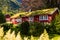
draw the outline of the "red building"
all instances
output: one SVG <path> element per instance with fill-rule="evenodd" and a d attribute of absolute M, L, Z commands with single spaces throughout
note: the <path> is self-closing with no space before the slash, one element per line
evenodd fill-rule
<path fill-rule="evenodd" d="M 30 12 L 26 12 L 18 13 L 11 17 L 13 21 L 14 18 L 16 23 L 17 22 L 20 23 L 25 21 L 32 22 L 45 22 L 49 23 L 53 20 L 54 20 L 55 17 L 58 13 L 59 15 L 58 8 L 52 8 L 48 9 L 38 10 Z"/>

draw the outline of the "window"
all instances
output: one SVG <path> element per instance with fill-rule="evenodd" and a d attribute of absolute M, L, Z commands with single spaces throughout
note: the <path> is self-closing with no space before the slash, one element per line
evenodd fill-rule
<path fill-rule="evenodd" d="M 22 21 L 21 17 L 20 19 L 16 19 L 17 22 L 22 22 Z"/>
<path fill-rule="evenodd" d="M 44 15 L 46 16 L 43 16 L 43 20 L 48 20 L 48 16 Z"/>
<path fill-rule="evenodd" d="M 29 21 L 33 22 L 34 18 L 35 17 L 29 17 Z"/>
<path fill-rule="evenodd" d="M 43 16 L 39 16 L 39 20 L 43 20 Z"/>
<path fill-rule="evenodd" d="M 46 15 L 42 16 L 39 16 L 39 20 L 48 20 L 48 16 Z"/>

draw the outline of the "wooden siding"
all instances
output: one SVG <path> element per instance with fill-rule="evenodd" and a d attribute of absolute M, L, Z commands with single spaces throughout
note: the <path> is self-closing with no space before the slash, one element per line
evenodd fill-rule
<path fill-rule="evenodd" d="M 28 17 L 22 17 L 22 22 L 27 21 L 28 21 Z"/>
<path fill-rule="evenodd" d="M 39 22 L 39 15 L 35 15 L 37 16 L 34 16 L 34 22 Z"/>
<path fill-rule="evenodd" d="M 48 22 L 50 23 L 52 20 L 52 15 L 48 15 Z"/>

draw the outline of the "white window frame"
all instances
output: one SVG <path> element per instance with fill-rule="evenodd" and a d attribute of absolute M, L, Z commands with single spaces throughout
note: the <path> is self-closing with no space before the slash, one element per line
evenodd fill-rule
<path fill-rule="evenodd" d="M 34 17 L 29 17 L 29 22 L 33 22 L 34 21 Z"/>
<path fill-rule="evenodd" d="M 48 20 L 48 15 L 44 15 L 43 18 L 43 20 Z"/>
<path fill-rule="evenodd" d="M 40 16 L 39 15 L 39 20 L 44 20 L 48 20 L 48 15 L 44 15 Z M 42 19 L 40 18 L 42 17 Z M 47 17 L 47 18 L 46 19 L 46 17 Z"/>
<path fill-rule="evenodd" d="M 20 19 L 16 19 L 17 22 L 22 22 L 22 18 L 18 18 Z"/>
<path fill-rule="evenodd" d="M 43 16 L 39 16 L 39 20 L 44 20 L 42 19 L 43 17 Z M 42 18 L 41 19 L 41 17 L 42 17 Z"/>

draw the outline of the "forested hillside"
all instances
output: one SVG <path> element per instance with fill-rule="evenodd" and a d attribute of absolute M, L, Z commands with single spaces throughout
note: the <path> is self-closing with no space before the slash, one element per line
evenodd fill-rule
<path fill-rule="evenodd" d="M 15 13 L 20 11 L 21 5 L 22 0 L 0 0 L 0 9 L 4 11 L 6 12 L 4 13 L 8 12 L 11 12 Z M 45 8 L 53 7 L 57 7 L 60 8 L 60 0 L 42 0 L 44 4 Z M 31 8 L 34 9 L 35 9 L 37 10 L 41 8 L 39 6 L 37 9 L 35 8 Z"/>
<path fill-rule="evenodd" d="M 60 0 L 44 0 L 47 2 L 45 2 L 48 7 L 59 7 L 60 9 Z"/>
<path fill-rule="evenodd" d="M 1 9 L 4 13 L 11 12 L 15 13 L 19 11 L 18 10 L 20 7 L 18 4 L 13 1 L 9 0 L 0 0 L 0 11 Z"/>

